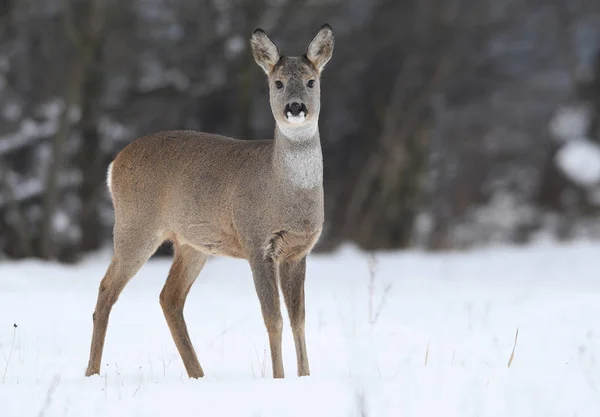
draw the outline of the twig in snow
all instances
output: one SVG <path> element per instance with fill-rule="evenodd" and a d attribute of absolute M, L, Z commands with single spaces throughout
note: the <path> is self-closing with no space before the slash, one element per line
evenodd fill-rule
<path fill-rule="evenodd" d="M 361 391 L 356 394 L 357 416 L 358 417 L 368 417 L 366 398 L 364 391 Z"/>
<path fill-rule="evenodd" d="M 235 322 L 227 327 L 224 326 L 224 327 L 220 334 L 214 339 L 209 343 L 208 348 L 209 349 L 220 339 L 227 333 L 235 327 L 250 317 L 250 315 L 248 315 Z"/>
<path fill-rule="evenodd" d="M 45 411 L 50 407 L 55 392 L 60 382 L 60 375 L 56 374 L 53 379 L 49 387 L 45 400 L 39 413 L 38 412 L 38 417 L 42 417 L 45 415 Z"/>
<path fill-rule="evenodd" d="M 17 327 L 18 327 L 16 323 L 12 325 L 14 326 L 13 334 L 13 338 L 11 348 L 9 352 L 9 356 L 8 356 L 3 374 L 2 380 L 3 384 L 5 381 L 8 368 L 9 364 L 11 360 L 14 349 L 15 344 Z"/>
<path fill-rule="evenodd" d="M 253 340 L 251 340 L 252 343 L 254 348 L 258 366 L 259 366 L 260 374 L 262 378 L 265 378 L 266 374 L 266 357 L 267 353 L 265 348 L 263 354 L 263 360 L 261 361 L 259 357 L 258 350 Z M 254 366 L 251 364 L 253 375 L 256 379 L 256 375 L 254 371 Z"/>
<path fill-rule="evenodd" d="M 390 284 L 386 285 L 384 289 L 382 294 L 381 299 L 377 307 L 374 306 L 375 288 L 375 284 L 377 261 L 376 257 L 373 253 L 369 253 L 368 257 L 369 277 L 369 290 L 368 311 L 369 321 L 371 325 L 375 325 L 378 320 L 380 314 L 387 300 L 388 294 L 393 286 Z"/>
<path fill-rule="evenodd" d="M 167 363 L 165 360 L 164 356 L 162 356 L 163 372 L 163 378 L 167 377 L 166 376 L 166 371 L 167 369 L 174 359 L 174 356 L 171 356 L 171 358 Z"/>
<path fill-rule="evenodd" d="M 515 351 L 518 337 L 519 330 L 517 327 L 516 331 L 514 343 L 511 355 L 510 356 L 508 363 L 508 367 L 509 369 L 511 365 L 514 358 Z"/>

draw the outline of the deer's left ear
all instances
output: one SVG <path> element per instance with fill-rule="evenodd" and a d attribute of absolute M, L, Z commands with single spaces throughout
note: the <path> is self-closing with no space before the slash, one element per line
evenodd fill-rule
<path fill-rule="evenodd" d="M 328 24 L 324 24 L 315 36 L 309 45 L 306 51 L 306 56 L 320 73 L 331 57 L 334 49 L 334 34 L 332 28 Z"/>

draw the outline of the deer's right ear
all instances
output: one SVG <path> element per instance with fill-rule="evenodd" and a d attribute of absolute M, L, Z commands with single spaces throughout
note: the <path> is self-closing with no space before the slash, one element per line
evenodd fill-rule
<path fill-rule="evenodd" d="M 251 40 L 252 55 L 259 66 L 261 66 L 267 75 L 271 73 L 274 67 L 280 59 L 280 55 L 276 46 L 262 29 L 256 29 L 253 33 Z"/>

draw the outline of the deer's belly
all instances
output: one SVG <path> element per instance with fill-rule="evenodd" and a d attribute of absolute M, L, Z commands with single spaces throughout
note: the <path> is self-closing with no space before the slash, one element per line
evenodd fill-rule
<path fill-rule="evenodd" d="M 185 233 L 176 233 L 176 239 L 179 244 L 186 244 L 204 253 L 213 255 L 226 256 L 238 258 L 245 258 L 243 250 L 239 241 L 233 233 L 229 233 L 222 231 L 215 232 L 205 228 L 201 231 L 198 230 Z"/>

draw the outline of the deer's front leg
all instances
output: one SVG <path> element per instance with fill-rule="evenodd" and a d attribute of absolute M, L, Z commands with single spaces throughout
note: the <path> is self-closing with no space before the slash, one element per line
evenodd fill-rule
<path fill-rule="evenodd" d="M 296 348 L 298 373 L 299 376 L 306 376 L 310 375 L 309 364 L 307 353 L 305 338 L 305 293 L 304 289 L 306 266 L 306 258 L 296 261 L 285 260 L 280 264 L 280 281 L 282 291 L 289 315 Z"/>
<path fill-rule="evenodd" d="M 256 290 L 260 303 L 263 317 L 267 330 L 269 338 L 272 362 L 273 378 L 284 378 L 284 372 L 282 358 L 282 319 L 277 280 L 277 271 L 275 262 L 270 258 L 265 259 L 262 253 L 250 259 L 250 264 L 252 271 Z"/>

